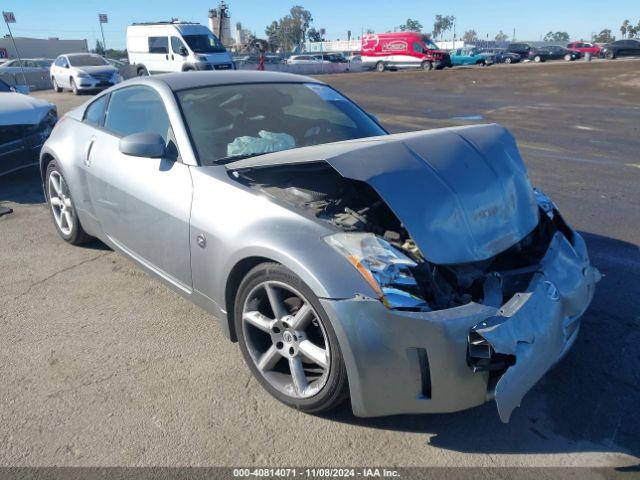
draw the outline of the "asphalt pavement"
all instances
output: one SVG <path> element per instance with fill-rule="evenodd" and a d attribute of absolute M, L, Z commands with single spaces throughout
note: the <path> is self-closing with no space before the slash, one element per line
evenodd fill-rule
<path fill-rule="evenodd" d="M 631 466 L 640 464 L 640 156 L 640 61 L 501 66 L 428 72 L 393 72 L 319 76 L 373 113 L 392 132 L 497 121 L 514 133 L 534 183 L 554 199 L 567 220 L 585 236 L 593 262 L 604 274 L 575 346 L 566 359 L 529 392 L 507 426 L 501 423 L 493 403 L 460 413 L 360 419 L 353 416 L 348 405 L 323 416 L 306 415 L 282 405 L 268 395 L 250 375 L 236 346 L 225 339 L 215 319 L 183 300 L 124 258 L 97 242 L 81 248 L 67 245 L 57 236 L 42 197 L 36 168 L 0 178 L 0 203 L 15 210 L 0 219 L 0 465 L 156 466 L 303 466 Z M 33 95 L 56 102 L 61 113 L 90 98 L 40 91 Z"/>

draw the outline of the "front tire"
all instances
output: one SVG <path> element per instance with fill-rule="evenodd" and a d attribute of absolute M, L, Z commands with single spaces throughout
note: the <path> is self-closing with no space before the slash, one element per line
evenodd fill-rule
<path fill-rule="evenodd" d="M 73 90 L 74 95 L 80 95 L 80 92 L 78 88 L 74 79 L 72 77 L 70 80 L 71 86 L 72 92 Z"/>
<path fill-rule="evenodd" d="M 433 70 L 433 63 L 429 61 L 424 61 L 421 65 L 421 69 L 426 72 Z"/>
<path fill-rule="evenodd" d="M 81 225 L 67 184 L 62 173 L 55 160 L 48 164 L 45 177 L 45 192 L 46 198 L 56 229 L 61 237 L 67 242 L 76 245 L 84 243 L 92 239 L 84 230 Z"/>
<path fill-rule="evenodd" d="M 572 58 L 571 54 L 565 54 L 564 59 L 564 60 L 568 62 L 573 60 L 572 59 Z"/>
<path fill-rule="evenodd" d="M 275 263 L 263 263 L 252 269 L 240 284 L 234 305 L 234 324 L 241 352 L 253 375 L 270 394 L 285 404 L 308 413 L 324 412 L 337 406 L 345 400 L 348 395 L 346 369 L 336 335 L 330 322 L 317 297 L 305 283 L 291 271 L 282 265 Z"/>
<path fill-rule="evenodd" d="M 55 79 L 55 77 L 52 77 L 51 81 L 52 81 L 53 90 L 57 93 L 60 93 L 64 90 L 60 87 L 59 87 Z"/>
<path fill-rule="evenodd" d="M 534 62 L 537 63 L 541 63 L 543 60 L 541 56 L 537 55 L 534 58 Z"/>
<path fill-rule="evenodd" d="M 504 59 L 504 63 L 507 64 L 511 64 L 512 62 L 512 61 L 511 57 L 507 57 Z"/>

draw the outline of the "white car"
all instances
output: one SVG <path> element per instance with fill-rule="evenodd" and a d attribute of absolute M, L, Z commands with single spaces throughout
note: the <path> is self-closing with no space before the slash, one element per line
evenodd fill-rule
<path fill-rule="evenodd" d="M 56 106 L 46 101 L 34 98 L 16 91 L 16 87 L 12 87 L 0 79 L 0 176 L 25 167 L 38 164 L 38 158 L 41 147 L 51 132 L 57 120 L 57 113 Z"/>
<path fill-rule="evenodd" d="M 313 55 L 293 55 L 285 62 L 288 64 L 303 64 L 301 65 L 310 64 L 327 64 L 332 63 L 327 60 L 323 60 Z"/>
<path fill-rule="evenodd" d="M 87 53 L 74 53 L 61 55 L 57 58 L 51 66 L 50 71 L 51 80 L 53 87 L 56 92 L 62 92 L 65 88 L 70 89 L 78 96 L 81 92 L 102 90 L 112 86 L 122 81 L 122 77 L 116 68 L 100 55 Z"/>

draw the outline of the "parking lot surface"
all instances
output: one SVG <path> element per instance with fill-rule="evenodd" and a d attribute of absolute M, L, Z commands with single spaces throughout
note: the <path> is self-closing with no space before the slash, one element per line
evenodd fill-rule
<path fill-rule="evenodd" d="M 203 465 L 320 466 L 631 466 L 640 463 L 640 250 L 640 90 L 639 61 L 613 62 L 503 66 L 429 72 L 388 72 L 321 76 L 376 116 L 392 132 L 499 121 L 516 136 L 533 181 L 555 200 L 567 220 L 585 236 L 593 262 L 605 274 L 572 352 L 528 394 L 508 425 L 501 424 L 493 403 L 461 413 L 360 419 L 353 416 L 348 405 L 324 416 L 306 415 L 283 406 L 261 389 L 244 364 L 236 345 L 226 341 L 215 319 L 178 297 L 123 257 L 97 242 L 82 248 L 67 245 L 57 236 L 43 201 L 36 168 L 0 178 L 0 202 L 15 211 L 0 218 L 0 379 L 0 465 L 165 466 Z M 61 113 L 89 98 L 41 91 L 33 95 L 55 102 Z"/>

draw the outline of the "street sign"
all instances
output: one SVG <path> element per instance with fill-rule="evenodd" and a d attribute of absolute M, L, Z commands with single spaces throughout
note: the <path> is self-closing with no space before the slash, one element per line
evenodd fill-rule
<path fill-rule="evenodd" d="M 16 19 L 14 13 L 12 12 L 4 12 L 3 10 L 3 16 L 6 23 L 16 23 Z"/>
<path fill-rule="evenodd" d="M 99 23 L 108 23 L 108 15 L 106 14 L 99 14 Z"/>

